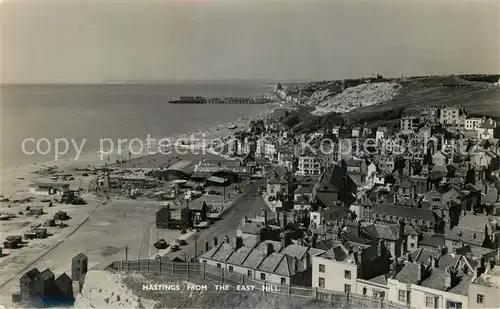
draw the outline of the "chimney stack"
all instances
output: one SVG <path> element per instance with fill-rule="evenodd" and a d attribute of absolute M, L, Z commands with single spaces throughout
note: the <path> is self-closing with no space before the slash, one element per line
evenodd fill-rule
<path fill-rule="evenodd" d="M 423 262 L 423 261 L 419 263 L 421 264 L 417 264 L 419 269 L 419 275 L 418 279 L 419 284 L 424 280 L 425 276 L 425 272 L 426 268 Z"/>
<path fill-rule="evenodd" d="M 361 236 L 361 231 L 362 227 L 361 222 L 358 221 L 357 228 L 357 237 L 360 238 Z"/>
<path fill-rule="evenodd" d="M 406 255 L 405 259 L 409 262 L 412 262 L 412 257 L 410 253 L 408 252 Z"/>
<path fill-rule="evenodd" d="M 218 244 L 218 240 L 216 235 L 214 235 L 213 240 L 214 246 L 215 248 Z"/>
<path fill-rule="evenodd" d="M 444 281 L 445 291 L 448 291 L 451 287 L 452 275 L 451 268 L 449 265 L 445 270 L 445 274 Z"/>
<path fill-rule="evenodd" d="M 272 243 L 267 243 L 267 247 L 266 256 L 267 256 L 271 255 L 274 251 L 274 248 Z"/>
<path fill-rule="evenodd" d="M 403 220 L 400 220 L 399 225 L 399 237 L 400 239 L 404 239 L 405 235 L 405 224 Z"/>
<path fill-rule="evenodd" d="M 383 252 L 383 240 L 379 240 L 377 244 L 377 256 L 380 257 L 382 256 Z"/>
<path fill-rule="evenodd" d="M 238 236 L 238 237 L 235 238 L 235 251 L 242 247 L 243 245 L 243 238 Z"/>
<path fill-rule="evenodd" d="M 205 246 L 204 244 L 205 248 L 205 252 L 209 251 L 209 244 L 208 240 L 205 240 Z"/>
<path fill-rule="evenodd" d="M 286 229 L 287 225 L 287 216 L 286 212 L 282 212 L 280 218 L 280 226 L 283 231 Z"/>
<path fill-rule="evenodd" d="M 318 238 L 317 234 L 313 234 L 312 237 L 312 247 L 315 248 L 317 243 L 317 238 Z"/>
<path fill-rule="evenodd" d="M 228 245 L 230 242 L 229 238 L 226 234 L 225 236 L 225 241 Z"/>
<path fill-rule="evenodd" d="M 267 226 L 268 222 L 267 210 L 264 210 L 264 226 L 268 227 Z"/>
<path fill-rule="evenodd" d="M 430 258 L 429 256 L 429 265 L 430 269 L 435 269 L 436 267 L 436 260 L 435 258 L 431 256 Z"/>

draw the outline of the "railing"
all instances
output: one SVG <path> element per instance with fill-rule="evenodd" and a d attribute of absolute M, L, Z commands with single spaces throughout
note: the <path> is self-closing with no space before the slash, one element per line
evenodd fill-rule
<path fill-rule="evenodd" d="M 337 306 L 341 306 L 344 308 L 377 308 L 400 309 L 408 309 L 408 307 L 389 301 L 379 298 L 374 298 L 357 294 L 350 294 L 318 288 L 290 285 L 273 284 L 262 280 L 254 279 L 242 274 L 225 270 L 208 264 L 195 262 L 184 263 L 180 262 L 171 262 L 157 259 L 159 260 L 118 261 L 112 263 L 109 268 L 122 272 L 141 272 L 161 274 L 166 274 L 190 278 L 197 278 L 227 285 L 253 285 L 254 289 L 266 293 L 280 294 L 328 301 Z M 272 291 L 267 290 L 262 287 L 273 287 Z"/>

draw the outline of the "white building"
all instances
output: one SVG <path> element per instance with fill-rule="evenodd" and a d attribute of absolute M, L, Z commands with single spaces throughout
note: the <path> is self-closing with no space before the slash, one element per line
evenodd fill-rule
<path fill-rule="evenodd" d="M 340 132 L 340 126 L 334 126 L 332 129 L 332 134 L 336 136 L 339 136 Z"/>
<path fill-rule="evenodd" d="M 417 122 L 415 117 L 411 116 L 409 116 L 401 118 L 400 123 L 400 130 L 402 134 L 410 134 L 414 132 L 417 126 Z"/>
<path fill-rule="evenodd" d="M 490 139 L 494 137 L 494 130 L 496 126 L 495 122 L 491 120 L 486 120 L 480 124 L 476 130 L 478 135 L 477 134 L 478 139 Z"/>
<path fill-rule="evenodd" d="M 301 175 L 320 175 L 321 173 L 321 164 L 319 160 L 314 156 L 300 156 L 298 162 L 298 173 Z"/>
<path fill-rule="evenodd" d="M 378 142 L 387 138 L 388 136 L 388 131 L 386 127 L 379 127 L 376 132 L 376 137 L 375 137 L 377 142 Z"/>
<path fill-rule="evenodd" d="M 465 121 L 465 130 L 476 130 L 482 122 L 484 120 L 480 118 L 467 118 Z"/>
<path fill-rule="evenodd" d="M 456 125 L 459 121 L 459 111 L 458 107 L 452 106 L 451 107 L 447 107 L 440 109 L 440 115 L 439 122 L 444 125 Z"/>

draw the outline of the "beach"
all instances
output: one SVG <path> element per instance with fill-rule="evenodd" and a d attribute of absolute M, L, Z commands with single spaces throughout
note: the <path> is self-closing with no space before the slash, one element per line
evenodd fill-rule
<path fill-rule="evenodd" d="M 66 212 L 71 219 L 66 222 L 68 226 L 64 228 L 48 228 L 50 236 L 44 239 L 32 239 L 21 249 L 3 250 L 3 255 L 0 259 L 0 290 L 2 295 L 0 303 L 13 307 L 9 296 L 19 289 L 18 277 L 32 267 L 49 268 L 57 275 L 69 271 L 71 257 L 80 252 L 88 253 L 92 260 L 91 267 L 101 267 L 109 261 L 123 258 L 123 250 L 128 244 L 131 256 L 144 258 L 148 257 L 148 248 L 152 248 L 153 234 L 158 238 L 159 232 L 153 229 L 154 215 L 160 204 L 156 201 L 143 201 L 139 203 L 124 199 L 115 200 L 104 206 L 101 199 L 85 191 L 86 187 L 95 177 L 83 171 L 101 167 L 105 164 L 112 166 L 119 160 L 127 159 L 127 167 L 166 167 L 180 158 L 196 162 L 204 158 L 216 158 L 221 156 L 210 152 L 200 155 L 203 146 L 214 140 L 228 139 L 233 132 L 246 129 L 248 122 L 252 119 L 262 117 L 271 112 L 276 106 L 272 104 L 263 108 L 255 117 L 238 117 L 232 121 L 209 126 L 205 128 L 170 136 L 155 135 L 175 143 L 180 140 L 201 139 L 205 140 L 204 144 L 188 145 L 178 145 L 177 151 L 183 151 L 180 155 L 175 152 L 163 153 L 152 147 L 145 147 L 142 153 L 136 152 L 130 157 L 124 148 L 104 156 L 98 151 L 88 151 L 76 159 L 69 157 L 56 160 L 47 160 L 3 168 L 0 186 L 3 201 L 0 205 L 0 214 L 14 217 L 10 219 L 1 221 L 0 237 L 4 239 L 11 235 L 22 235 L 35 226 L 42 226 L 58 212 Z M 87 205 L 75 205 L 58 203 L 51 196 L 35 195 L 29 191 L 29 185 L 35 182 L 53 182 L 53 173 L 62 174 L 71 174 L 70 189 L 83 189 L 81 196 L 87 201 Z M 44 214 L 39 216 L 26 216 L 27 207 L 43 206 Z M 181 235 L 172 231 L 160 236 L 170 242 Z M 126 219 L 116 215 L 122 211 Z M 49 199 L 53 207 L 49 207 Z"/>

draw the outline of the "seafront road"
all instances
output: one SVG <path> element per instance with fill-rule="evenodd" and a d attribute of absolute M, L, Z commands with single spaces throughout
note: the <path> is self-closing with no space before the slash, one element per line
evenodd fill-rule
<path fill-rule="evenodd" d="M 198 234 L 197 246 L 198 254 L 200 254 L 204 248 L 205 240 L 209 241 L 210 247 L 213 247 L 213 236 L 215 235 L 218 239 L 219 243 L 223 241 L 226 235 L 231 239 L 236 236 L 236 231 L 242 219 L 246 216 L 250 218 L 254 217 L 263 209 L 268 210 L 269 216 L 272 216 L 270 209 L 264 201 L 262 197 L 258 192 L 258 189 L 266 183 L 264 178 L 260 180 L 256 181 L 245 190 L 236 200 L 234 205 L 217 221 L 209 228 L 200 230 Z M 182 247 L 182 252 L 185 252 L 188 256 L 193 257 L 195 256 L 195 241 L 194 236 L 187 239 L 188 245 Z M 165 256 L 168 258 L 169 254 Z"/>

